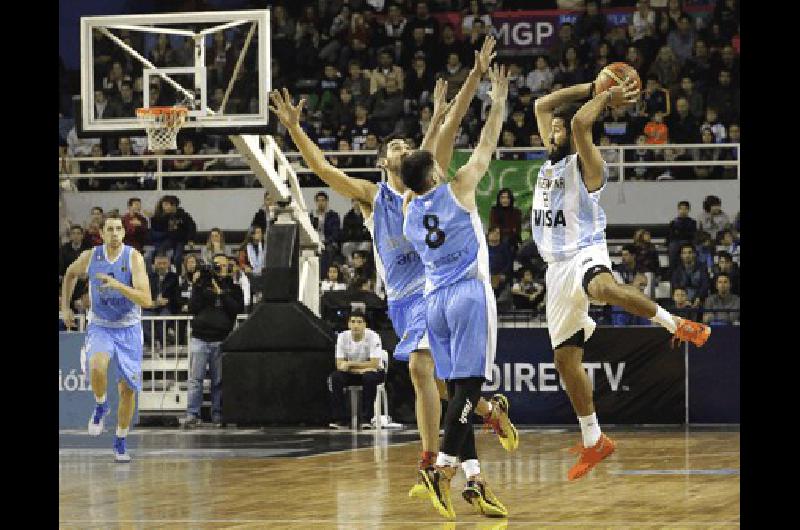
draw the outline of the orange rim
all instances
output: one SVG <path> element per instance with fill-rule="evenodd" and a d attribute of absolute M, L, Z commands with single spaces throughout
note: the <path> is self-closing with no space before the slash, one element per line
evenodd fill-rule
<path fill-rule="evenodd" d="M 156 107 L 142 108 L 137 108 L 136 111 L 137 116 L 140 115 L 158 115 L 181 114 L 185 114 L 189 111 L 186 107 L 178 106 L 154 106 Z"/>

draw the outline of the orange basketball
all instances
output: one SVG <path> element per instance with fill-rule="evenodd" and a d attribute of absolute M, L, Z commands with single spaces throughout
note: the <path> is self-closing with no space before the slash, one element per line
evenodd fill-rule
<path fill-rule="evenodd" d="M 597 95 L 614 86 L 622 84 L 626 79 L 631 78 L 635 80 L 637 88 L 641 90 L 642 85 L 640 77 L 636 69 L 624 62 L 615 62 L 604 67 L 598 75 L 595 81 L 595 90 Z"/>

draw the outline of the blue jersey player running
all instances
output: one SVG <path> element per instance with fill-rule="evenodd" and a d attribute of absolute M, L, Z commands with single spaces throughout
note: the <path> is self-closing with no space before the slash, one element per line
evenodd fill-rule
<path fill-rule="evenodd" d="M 118 376 L 118 392 L 119 398 L 116 435 L 114 441 L 114 455 L 117 462 L 130 462 L 130 457 L 126 449 L 126 438 L 135 407 L 135 393 L 141 390 L 141 367 L 143 348 L 143 337 L 141 321 L 141 307 L 150 307 L 152 303 L 148 277 L 142 255 L 135 249 L 122 243 L 125 233 L 121 218 L 111 215 L 104 220 L 102 235 L 104 244 L 85 251 L 68 267 L 63 281 L 62 310 L 65 325 L 69 329 L 74 327 L 74 316 L 69 305 L 78 277 L 84 274 L 88 275 L 91 306 L 88 313 L 87 337 L 82 356 L 82 365 L 88 364 L 96 406 L 89 420 L 88 433 L 95 437 L 103 433 L 104 419 L 110 410 L 106 400 L 107 372 L 110 361 L 115 363 Z"/>
<path fill-rule="evenodd" d="M 433 505 L 442 516 L 453 520 L 455 514 L 450 497 L 450 481 L 458 469 L 457 462 L 463 446 L 474 436 L 469 416 L 478 409 L 482 383 L 491 377 L 496 345 L 496 305 L 490 281 L 487 245 L 475 198 L 476 186 L 486 173 L 502 127 L 508 91 L 508 78 L 505 68 L 494 65 L 489 72 L 491 87 L 489 94 L 492 106 L 478 143 L 467 163 L 459 169 L 450 183 L 445 182 L 443 170 L 431 151 L 420 150 L 409 155 L 402 161 L 401 172 L 403 182 L 411 191 L 407 194 L 404 233 L 419 255 L 425 267 L 425 291 L 428 337 L 437 373 L 446 381 L 450 400 L 445 418 L 444 437 L 435 465 L 419 472 L 428 490 Z"/>
<path fill-rule="evenodd" d="M 386 285 L 389 313 L 396 332 L 401 339 L 394 352 L 395 358 L 408 362 L 416 399 L 415 408 L 422 445 L 420 469 L 431 465 L 439 446 L 439 425 L 441 414 L 440 393 L 434 375 L 434 364 L 430 354 L 426 333 L 425 304 L 423 297 L 424 271 L 417 253 L 403 235 L 402 197 L 406 189 L 399 175 L 400 162 L 412 151 L 401 137 L 390 137 L 383 140 L 379 153 L 379 163 L 386 171 L 388 180 L 378 184 L 350 177 L 327 161 L 323 153 L 308 137 L 298 123 L 303 101 L 293 106 L 288 90 L 281 93 L 274 90 L 271 94 L 272 110 L 287 129 L 310 169 L 337 192 L 358 201 L 372 234 L 378 271 Z M 449 107 L 444 104 L 445 82 L 438 83 L 434 92 L 434 115 L 422 145 L 428 145 L 434 133 L 444 140 L 438 142 L 437 155 L 444 165 L 449 165 L 454 137 L 476 90 L 481 77 L 493 57 L 494 38 L 488 37 L 476 58 L 476 63 L 464 84 Z M 481 398 L 478 411 L 500 436 L 500 441 L 507 450 L 514 450 L 519 442 L 507 415 L 507 401 L 500 395 L 500 406 L 495 407 Z M 477 483 L 483 483 L 476 455 L 467 448 L 460 456 L 467 475 Z M 471 495 L 468 500 L 481 512 L 490 515 L 497 515 L 500 508 L 482 498 L 475 499 Z M 427 497 L 427 491 L 421 483 L 409 491 L 409 495 Z"/>

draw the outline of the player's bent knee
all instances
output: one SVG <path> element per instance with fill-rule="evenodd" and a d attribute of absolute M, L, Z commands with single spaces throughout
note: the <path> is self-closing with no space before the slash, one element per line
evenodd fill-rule
<path fill-rule="evenodd" d="M 428 353 L 412 352 L 409 361 L 409 372 L 412 382 L 416 386 L 430 378 L 432 378 L 434 373 L 434 367 L 432 359 Z"/>
<path fill-rule="evenodd" d="M 124 381 L 120 381 L 118 384 L 118 390 L 120 397 L 127 398 L 134 394 L 135 391 Z"/>
<path fill-rule="evenodd" d="M 582 283 L 584 290 L 589 297 L 594 300 L 605 301 L 609 296 L 613 294 L 612 289 L 616 286 L 616 282 L 610 270 L 604 265 L 595 265 L 585 272 Z"/>
<path fill-rule="evenodd" d="M 557 348 L 554 353 L 554 363 L 556 368 L 559 373 L 579 369 L 583 369 L 582 366 L 583 348 L 575 345 L 564 345 Z"/>

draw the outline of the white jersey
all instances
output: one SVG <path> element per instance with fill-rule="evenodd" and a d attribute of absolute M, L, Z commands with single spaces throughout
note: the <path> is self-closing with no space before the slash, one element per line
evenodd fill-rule
<path fill-rule="evenodd" d="M 582 249 L 595 245 L 605 245 L 606 216 L 599 203 L 600 195 L 608 179 L 608 165 L 603 161 L 603 180 L 600 189 L 590 193 L 587 189 L 581 175 L 576 154 L 570 154 L 555 164 L 548 160 L 540 169 L 536 183 L 532 205 L 532 236 L 543 259 L 549 263 L 569 260 Z"/>
<path fill-rule="evenodd" d="M 346 330 L 340 333 L 337 338 L 336 351 L 335 358 L 349 361 L 362 362 L 366 362 L 374 358 L 379 359 L 379 368 L 384 369 L 383 363 L 382 344 L 380 336 L 372 329 L 365 329 L 363 338 L 359 341 L 354 341 L 351 330 Z"/>

